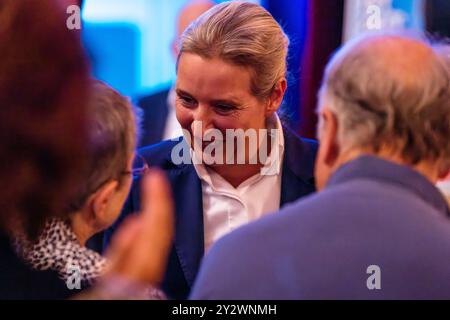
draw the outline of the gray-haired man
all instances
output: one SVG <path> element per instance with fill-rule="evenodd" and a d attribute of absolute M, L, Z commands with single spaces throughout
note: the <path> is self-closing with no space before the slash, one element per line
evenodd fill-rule
<path fill-rule="evenodd" d="M 339 51 L 328 65 L 320 93 L 319 112 L 320 117 L 319 136 L 321 144 L 316 164 L 316 178 L 320 192 L 260 221 L 242 228 L 219 241 L 206 258 L 191 297 L 197 299 L 417 299 L 450 298 L 450 234 L 449 209 L 444 198 L 435 186 L 437 180 L 444 177 L 450 172 L 450 79 L 443 57 L 425 41 L 393 34 L 372 36 L 354 41 Z"/>

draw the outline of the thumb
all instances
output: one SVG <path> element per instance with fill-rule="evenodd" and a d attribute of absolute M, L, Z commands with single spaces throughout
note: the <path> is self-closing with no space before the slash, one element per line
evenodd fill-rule
<path fill-rule="evenodd" d="M 141 202 L 141 213 L 140 217 L 142 225 L 144 225 L 144 229 L 149 230 L 144 235 L 153 236 L 158 235 L 158 237 L 165 235 L 163 238 L 167 241 L 167 239 L 172 239 L 174 231 L 174 224 L 173 203 L 171 193 L 171 188 L 169 183 L 163 172 L 157 169 L 151 169 L 149 173 L 144 178 L 142 187 Z"/>

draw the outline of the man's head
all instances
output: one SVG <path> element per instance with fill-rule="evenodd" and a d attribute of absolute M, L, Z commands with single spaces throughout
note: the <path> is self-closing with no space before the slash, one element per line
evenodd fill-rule
<path fill-rule="evenodd" d="M 316 166 L 316 177 L 319 189 L 323 188 L 331 174 L 342 164 L 362 154 L 376 155 L 415 167 L 433 181 L 446 175 L 450 169 L 450 144 L 448 140 L 450 136 L 450 76 L 443 56 L 424 40 L 400 35 L 374 35 L 356 40 L 342 48 L 333 58 L 327 67 L 319 96 L 319 138 L 321 143 Z"/>
<path fill-rule="evenodd" d="M 183 7 L 179 13 L 176 23 L 176 37 L 172 43 L 172 52 L 175 60 L 177 59 L 179 52 L 178 44 L 178 40 L 189 25 L 200 16 L 214 6 L 215 2 L 208 0 L 190 0 L 188 4 Z"/>
<path fill-rule="evenodd" d="M 89 225 L 91 230 L 99 231 L 109 226 L 117 217 L 130 190 L 132 179 L 131 172 L 137 138 L 137 124 L 136 115 L 130 101 L 108 86 L 98 81 L 93 81 L 91 85 L 91 94 L 89 106 L 90 116 L 89 121 L 90 145 L 90 152 L 88 158 L 88 165 L 85 171 L 81 174 L 84 180 L 75 194 L 69 208 L 70 213 L 76 215 Z"/>

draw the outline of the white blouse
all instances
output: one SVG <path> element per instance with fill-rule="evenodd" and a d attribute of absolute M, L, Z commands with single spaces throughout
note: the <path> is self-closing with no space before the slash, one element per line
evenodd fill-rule
<path fill-rule="evenodd" d="M 282 166 L 284 154 L 284 139 L 282 126 L 279 118 L 276 114 L 269 122 L 267 126 L 270 134 L 270 129 L 277 129 L 275 139 L 272 139 L 272 143 L 278 145 L 278 152 L 272 152 L 268 157 L 263 170 L 268 170 L 269 174 L 263 174 L 259 173 L 243 182 L 242 184 L 235 188 L 217 173 L 196 161 L 193 162 L 197 173 L 201 180 L 202 189 L 205 253 L 207 253 L 213 244 L 223 236 L 241 226 L 278 210 L 280 206 L 281 188 Z M 192 149 L 190 154 L 195 157 Z"/>

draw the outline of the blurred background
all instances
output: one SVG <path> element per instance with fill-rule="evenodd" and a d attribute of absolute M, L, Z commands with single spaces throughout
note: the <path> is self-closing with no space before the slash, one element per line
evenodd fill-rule
<path fill-rule="evenodd" d="M 284 107 L 290 126 L 307 137 L 314 137 L 316 121 L 315 113 L 316 93 L 319 86 L 324 66 L 332 53 L 344 42 L 362 33 L 385 29 L 409 29 L 429 32 L 441 36 L 449 36 L 450 12 L 450 1 L 445 0 L 256 0 L 251 2 L 259 3 L 269 10 L 284 28 L 291 40 L 289 63 L 289 88 Z M 175 64 L 172 52 L 172 43 L 177 34 L 176 21 L 180 10 L 193 0 L 84 0 L 82 9 L 83 25 L 82 32 L 84 44 L 90 59 L 94 76 L 106 82 L 124 94 L 136 100 L 159 91 L 170 87 L 175 79 Z"/>

